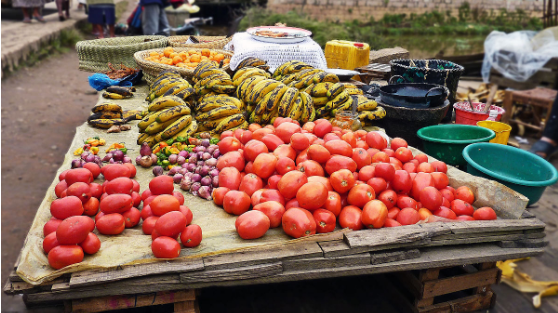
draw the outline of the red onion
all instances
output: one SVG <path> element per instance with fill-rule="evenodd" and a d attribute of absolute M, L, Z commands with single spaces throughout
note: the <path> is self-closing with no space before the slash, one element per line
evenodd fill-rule
<path fill-rule="evenodd" d="M 215 150 L 214 148 L 208 148 L 207 147 L 206 152 L 212 155 Z"/>
<path fill-rule="evenodd" d="M 158 159 L 158 158 L 155 154 L 151 154 L 151 158 L 154 164 L 155 163 L 156 163 Z"/>
<path fill-rule="evenodd" d="M 190 190 L 192 192 L 196 192 L 200 189 L 201 185 L 199 182 L 194 182 L 191 187 Z"/>
<path fill-rule="evenodd" d="M 193 172 L 195 169 L 196 165 L 192 163 L 188 163 L 187 168 L 187 169 L 189 172 Z"/>
<path fill-rule="evenodd" d="M 173 180 L 175 184 L 179 184 L 181 181 L 183 177 L 183 175 L 178 173 L 173 176 Z"/>
<path fill-rule="evenodd" d="M 88 156 L 92 154 L 92 153 L 89 152 L 89 151 L 85 151 L 80 155 L 81 159 L 86 159 L 87 157 Z"/>
<path fill-rule="evenodd" d="M 180 188 L 183 190 L 190 191 L 190 189 L 193 183 L 190 177 L 186 176 L 184 176 L 181 181 L 180 184 Z"/>
<path fill-rule="evenodd" d="M 112 152 L 113 156 L 113 159 L 116 161 L 122 161 L 124 157 L 124 155 L 123 151 L 117 149 Z"/>
<path fill-rule="evenodd" d="M 146 142 L 143 142 L 140 149 L 140 155 L 143 156 L 150 156 L 152 154 L 152 150 Z"/>
<path fill-rule="evenodd" d="M 155 166 L 152 171 L 155 177 L 159 176 L 163 174 L 163 168 L 160 166 Z"/>
<path fill-rule="evenodd" d="M 96 159 L 94 163 L 96 163 L 99 167 L 103 167 L 103 164 L 100 158 L 98 159 Z"/>
<path fill-rule="evenodd" d="M 109 164 L 118 164 L 118 162 L 113 158 L 112 157 L 109 161 Z"/>
<path fill-rule="evenodd" d="M 187 159 L 189 155 L 188 151 L 182 150 L 184 151 L 180 151 L 179 154 L 179 156 L 181 156 L 185 158 L 186 159 Z"/>
<path fill-rule="evenodd" d="M 213 176 L 212 181 L 212 186 L 215 188 L 219 187 L 219 180 L 218 176 Z"/>
<path fill-rule="evenodd" d="M 198 161 L 197 164 L 197 166 L 203 166 L 205 164 L 204 161 Z"/>
<path fill-rule="evenodd" d="M 144 168 L 148 168 L 152 166 L 154 162 L 150 156 L 138 156 L 139 159 L 140 157 L 139 162 L 137 158 L 136 161 L 136 163 L 142 167 Z"/>
<path fill-rule="evenodd" d="M 142 156 L 140 155 L 141 156 L 137 156 L 135 160 L 137 165 L 140 165 L 140 163 Z"/>
<path fill-rule="evenodd" d="M 175 164 L 177 163 L 178 155 L 174 154 L 171 154 L 168 158 L 169 163 L 171 164 Z"/>
<path fill-rule="evenodd" d="M 197 152 L 198 159 L 201 160 L 203 157 L 204 152 Z"/>
<path fill-rule="evenodd" d="M 207 176 L 209 172 L 209 170 L 210 170 L 208 166 L 205 165 L 201 167 L 200 170 L 199 174 L 202 176 Z"/>
<path fill-rule="evenodd" d="M 101 161 L 101 159 L 98 155 L 94 155 L 94 159 L 95 161 L 93 162 Z"/>
<path fill-rule="evenodd" d="M 194 174 L 195 173 L 187 172 L 188 173 L 184 174 L 184 176 L 189 178 L 190 180 Z"/>
<path fill-rule="evenodd" d="M 193 177 L 191 177 L 193 182 L 200 182 L 202 177 L 202 176 L 197 173 L 196 173 L 191 176 Z"/>
<path fill-rule="evenodd" d="M 207 148 L 208 147 L 210 146 L 210 140 L 208 139 L 205 139 L 201 140 L 201 145 Z"/>
<path fill-rule="evenodd" d="M 206 176 L 202 178 L 200 182 L 202 186 L 210 186 L 212 184 L 212 180 L 210 176 Z"/>
<path fill-rule="evenodd" d="M 211 158 L 213 156 L 209 153 L 205 152 L 204 154 L 203 152 L 202 158 L 203 160 L 207 160 Z"/>
<path fill-rule="evenodd" d="M 186 161 L 185 157 L 179 155 L 177 159 L 177 163 L 178 165 L 182 165 L 185 164 Z"/>
<path fill-rule="evenodd" d="M 132 161 L 130 157 L 126 156 L 125 155 L 122 161 L 124 163 L 132 163 Z"/>
<path fill-rule="evenodd" d="M 214 158 L 209 158 L 211 159 L 208 159 L 205 161 L 205 165 L 212 166 L 216 166 L 217 162 L 218 161 Z"/>
<path fill-rule="evenodd" d="M 94 154 L 90 154 L 84 159 L 86 163 L 94 162 L 95 160 L 95 156 Z"/>
<path fill-rule="evenodd" d="M 194 173 L 197 174 L 199 174 L 201 169 L 201 166 L 196 166 L 195 170 L 194 168 Z"/>
<path fill-rule="evenodd" d="M 194 148 L 194 152 L 203 152 L 201 153 L 205 152 L 205 147 L 203 146 L 197 146 Z"/>
<path fill-rule="evenodd" d="M 112 159 L 113 158 L 113 154 L 110 152 L 106 154 L 102 160 L 102 162 L 109 162 L 111 158 Z"/>
<path fill-rule="evenodd" d="M 209 175 L 213 177 L 217 177 L 219 174 L 219 170 L 215 168 L 209 171 Z"/>
<path fill-rule="evenodd" d="M 173 176 L 178 173 L 178 172 L 181 168 L 182 167 L 174 166 L 176 167 L 172 167 L 167 174 L 170 176 Z"/>
<path fill-rule="evenodd" d="M 215 158 L 219 158 L 220 157 L 220 153 L 219 149 L 218 149 L 214 151 L 212 155 L 214 159 Z"/>
<path fill-rule="evenodd" d="M 208 147 L 208 148 L 215 149 L 213 150 L 218 149 L 218 145 L 213 144 Z"/>
<path fill-rule="evenodd" d="M 177 172 L 183 175 L 186 175 L 184 174 L 188 173 L 187 169 L 185 168 L 179 168 L 181 169 Z"/>
<path fill-rule="evenodd" d="M 83 160 L 79 159 L 74 159 L 76 160 L 72 160 L 71 164 L 71 168 L 78 168 L 82 167 L 81 161 Z"/>
<path fill-rule="evenodd" d="M 193 153 L 193 154 L 189 156 L 189 158 L 188 162 L 194 164 L 195 164 L 199 161 L 198 160 L 197 154 Z"/>
<path fill-rule="evenodd" d="M 201 186 L 198 191 L 198 195 L 202 198 L 206 199 L 207 200 L 212 200 L 212 195 L 211 197 L 212 189 L 212 188 L 208 186 Z"/>

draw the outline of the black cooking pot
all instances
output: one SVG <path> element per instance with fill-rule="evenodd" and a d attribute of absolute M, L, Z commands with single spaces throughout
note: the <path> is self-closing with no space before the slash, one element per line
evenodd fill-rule
<path fill-rule="evenodd" d="M 407 83 L 397 84 L 392 84 L 393 79 L 399 77 L 396 75 L 391 78 L 388 85 L 380 87 L 379 91 L 381 98 L 381 102 L 391 105 L 396 106 L 412 108 L 431 108 L 443 105 L 449 94 L 449 90 L 445 86 L 430 84 L 411 84 Z"/>

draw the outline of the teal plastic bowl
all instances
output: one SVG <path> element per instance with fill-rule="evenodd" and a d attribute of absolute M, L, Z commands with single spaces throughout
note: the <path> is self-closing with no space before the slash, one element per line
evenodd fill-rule
<path fill-rule="evenodd" d="M 463 157 L 462 153 L 464 148 L 472 143 L 487 142 L 495 137 L 495 132 L 489 129 L 477 126 L 454 124 L 448 124 L 444 125 L 437 125 L 421 128 L 417 133 L 418 137 L 423 140 L 423 144 L 424 152 L 448 164 L 456 166 L 464 167 L 468 164 Z"/>
<path fill-rule="evenodd" d="M 558 172 L 554 166 L 547 161 L 540 157 L 527 151 L 505 145 L 489 143 L 477 143 L 467 146 L 463 151 L 463 156 L 467 163 L 467 172 L 473 175 L 482 177 L 497 181 L 522 194 L 529 199 L 528 205 L 532 205 L 539 200 L 547 186 L 550 186 L 558 181 Z"/>

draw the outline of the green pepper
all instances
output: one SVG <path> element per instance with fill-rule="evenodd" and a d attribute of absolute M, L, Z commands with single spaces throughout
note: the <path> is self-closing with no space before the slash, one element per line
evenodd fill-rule
<path fill-rule="evenodd" d="M 183 137 L 179 136 L 176 138 L 177 143 L 178 142 L 184 142 Z"/>
<path fill-rule="evenodd" d="M 210 140 L 210 144 L 216 144 L 220 141 L 216 138 L 211 138 Z"/>
<path fill-rule="evenodd" d="M 167 146 L 167 147 L 164 148 L 164 153 L 167 157 L 171 155 L 172 153 L 171 148 Z"/>
<path fill-rule="evenodd" d="M 157 160 L 157 165 L 161 166 L 162 164 L 162 160 L 160 159 Z"/>
<path fill-rule="evenodd" d="M 175 139 L 170 138 L 172 139 L 167 140 L 166 142 L 169 146 L 173 144 L 174 140 Z"/>
<path fill-rule="evenodd" d="M 168 160 L 164 160 L 163 162 L 162 160 L 162 163 L 164 167 L 168 167 L 169 164 L 170 166 L 170 162 Z"/>
<path fill-rule="evenodd" d="M 121 150 L 125 155 L 127 152 L 127 148 L 119 148 L 119 150 Z"/>
<path fill-rule="evenodd" d="M 101 137 L 97 136 L 92 137 L 97 140 L 100 140 L 100 138 Z"/>

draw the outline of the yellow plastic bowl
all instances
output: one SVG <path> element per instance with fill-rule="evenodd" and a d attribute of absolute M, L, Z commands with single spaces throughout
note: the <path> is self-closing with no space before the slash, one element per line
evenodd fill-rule
<path fill-rule="evenodd" d="M 495 143 L 500 144 L 507 145 L 510 133 L 513 128 L 509 125 L 504 123 L 485 120 L 487 121 L 478 121 L 476 126 L 478 126 L 490 129 L 494 131 L 496 135 L 493 139 L 488 142 Z"/>

